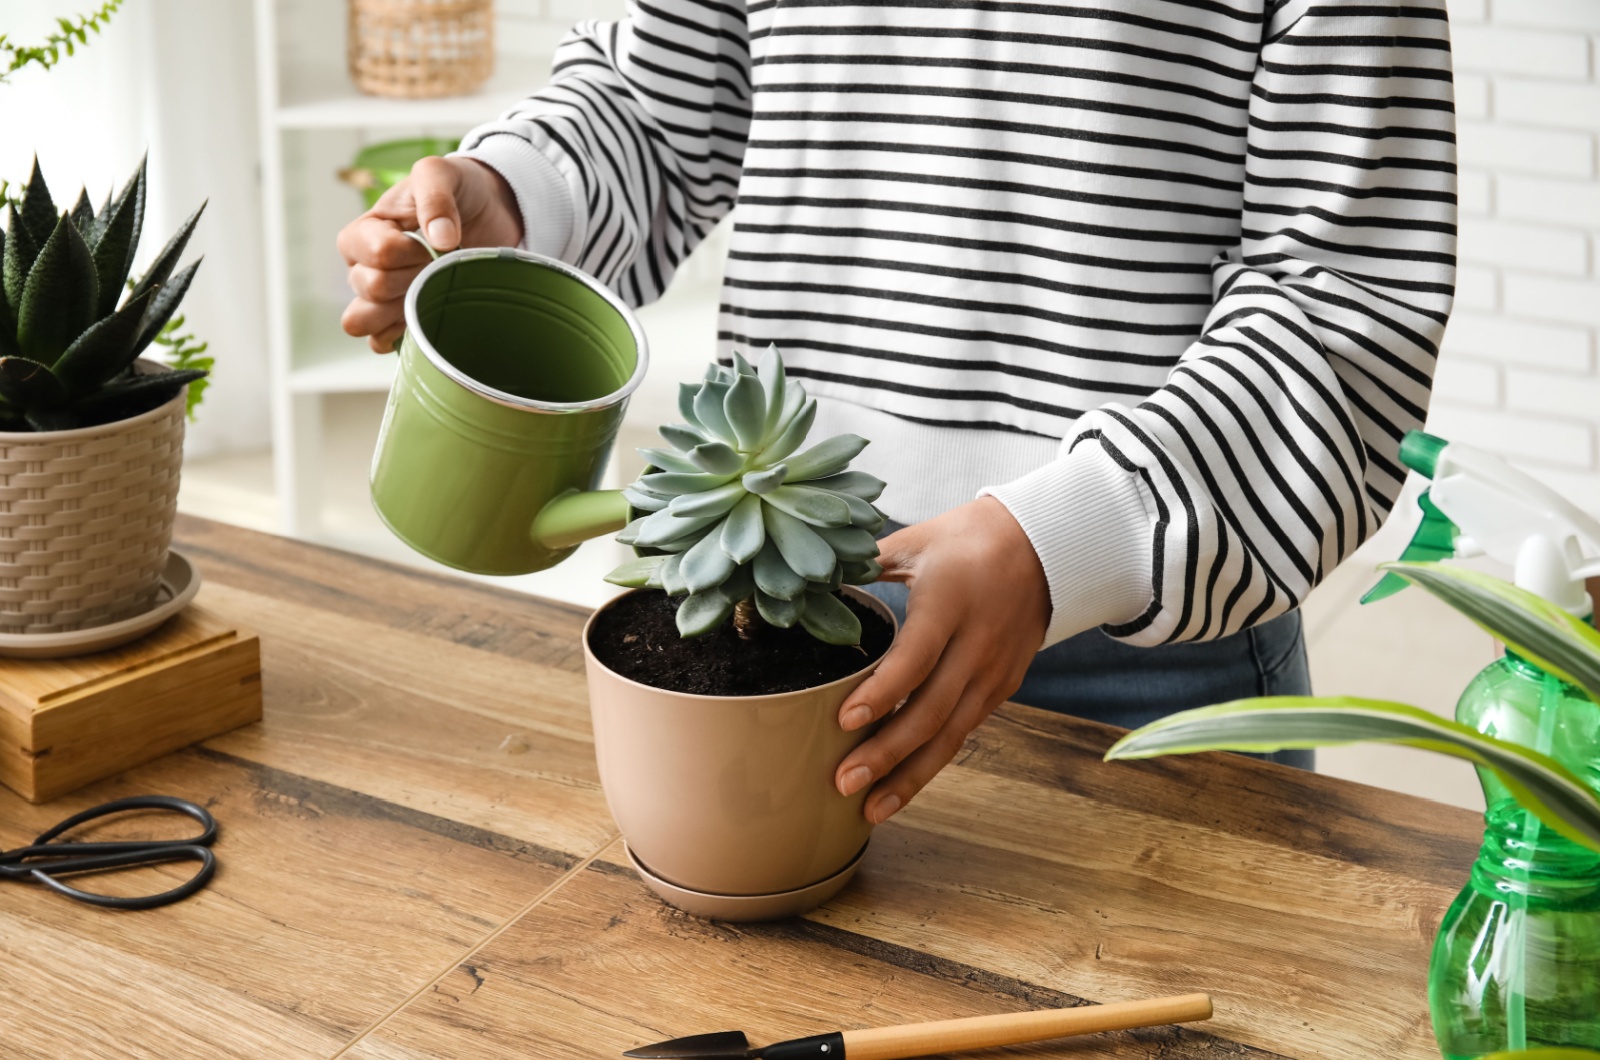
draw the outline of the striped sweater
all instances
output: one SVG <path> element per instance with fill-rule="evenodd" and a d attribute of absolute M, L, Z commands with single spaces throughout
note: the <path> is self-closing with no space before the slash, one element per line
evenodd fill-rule
<path fill-rule="evenodd" d="M 720 316 L 721 353 L 775 344 L 821 402 L 818 431 L 852 431 L 873 439 L 862 466 L 891 483 L 881 505 L 902 523 L 925 518 L 986 492 L 1009 507 L 1041 557 L 1054 608 L 1047 644 L 1095 626 L 1138 645 L 1215 638 L 1286 612 L 1378 527 L 1400 490 L 1399 437 L 1424 419 L 1435 358 L 1453 296 L 1456 206 L 1452 90 L 1445 0 L 1068 0 L 632 0 L 626 20 L 580 24 L 559 48 L 551 83 L 465 141 L 465 151 L 506 176 L 525 215 L 525 246 L 578 264 L 638 305 L 659 296 L 694 245 L 730 210 L 734 224 Z"/>

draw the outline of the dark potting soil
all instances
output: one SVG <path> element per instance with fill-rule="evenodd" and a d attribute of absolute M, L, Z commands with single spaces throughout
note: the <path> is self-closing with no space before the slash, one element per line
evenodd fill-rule
<path fill-rule="evenodd" d="M 868 607 L 847 597 L 841 597 L 863 624 L 861 647 L 824 644 L 798 626 L 782 629 L 763 624 L 749 641 L 739 638 L 730 620 L 708 635 L 682 639 L 676 625 L 677 600 L 660 591 L 631 593 L 603 612 L 590 630 L 589 645 L 597 659 L 613 671 L 636 682 L 668 690 L 698 695 L 749 696 L 788 692 L 821 685 L 849 676 L 884 654 L 892 640 L 892 626 Z"/>

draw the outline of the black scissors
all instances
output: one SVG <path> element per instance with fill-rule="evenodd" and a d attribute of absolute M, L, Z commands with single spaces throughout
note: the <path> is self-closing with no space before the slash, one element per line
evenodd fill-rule
<path fill-rule="evenodd" d="M 155 908 L 186 898 L 204 887 L 214 874 L 217 859 L 209 848 L 218 835 L 218 823 L 206 809 L 179 797 L 152 795 L 119 799 L 73 815 L 37 837 L 32 845 L 0 853 L 0 881 L 38 882 L 70 898 L 106 908 L 136 910 Z M 128 810 L 169 810 L 186 815 L 203 825 L 204 831 L 198 836 L 173 840 L 98 842 L 57 841 L 58 836 L 83 823 Z M 150 896 L 114 897 L 80 890 L 63 883 L 58 876 L 188 860 L 198 861 L 201 867 L 191 879 L 171 890 Z"/>

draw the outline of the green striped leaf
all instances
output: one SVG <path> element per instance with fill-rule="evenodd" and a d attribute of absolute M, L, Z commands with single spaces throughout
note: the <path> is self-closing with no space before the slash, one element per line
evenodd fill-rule
<path fill-rule="evenodd" d="M 1221 750 L 1256 753 L 1373 742 L 1412 746 L 1461 758 L 1495 773 L 1523 807 L 1568 839 L 1600 852 L 1600 798 L 1566 767 L 1544 754 L 1484 734 L 1416 707 L 1393 702 L 1346 697 L 1262 697 L 1180 712 L 1141 728 L 1121 739 L 1107 752 L 1106 759 L 1131 759 Z"/>
<path fill-rule="evenodd" d="M 1512 651 L 1564 681 L 1581 686 L 1593 696 L 1600 696 L 1600 634 L 1591 625 L 1543 598 L 1500 579 L 1467 568 L 1428 562 L 1399 562 L 1380 565 L 1428 591 L 1505 643 Z"/>

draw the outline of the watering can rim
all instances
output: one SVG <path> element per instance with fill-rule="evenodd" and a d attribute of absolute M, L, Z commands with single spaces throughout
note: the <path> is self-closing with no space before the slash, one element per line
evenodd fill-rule
<path fill-rule="evenodd" d="M 480 247 L 460 249 L 439 255 L 413 279 L 405 297 L 404 310 L 407 332 L 417 347 L 435 368 L 452 381 L 473 393 L 504 406 L 529 412 L 562 414 L 594 411 L 614 406 L 627 399 L 643 381 L 649 362 L 647 337 L 632 310 L 608 288 L 586 272 L 557 259 L 512 247 Z M 485 258 L 501 258 L 519 260 L 549 268 L 577 281 L 602 298 L 626 323 L 637 352 L 635 368 L 631 376 L 615 391 L 598 398 L 577 402 L 551 402 L 517 396 L 483 384 L 460 370 L 435 349 L 420 326 L 416 304 L 419 293 L 431 275 L 465 261 Z"/>

